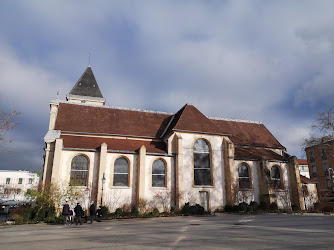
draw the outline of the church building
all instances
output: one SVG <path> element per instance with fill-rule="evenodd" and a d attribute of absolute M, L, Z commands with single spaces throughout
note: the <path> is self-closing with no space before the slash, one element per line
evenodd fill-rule
<path fill-rule="evenodd" d="M 89 65 L 65 99 L 50 101 L 50 116 L 49 129 L 44 139 L 46 144 L 43 183 L 51 183 L 57 186 L 69 185 L 72 180 L 82 192 L 87 192 L 87 199 L 94 201 L 98 205 L 102 204 L 109 207 L 111 211 L 126 204 L 135 205 L 142 203 L 150 204 L 162 211 L 174 207 L 179 210 L 186 202 L 201 204 L 208 212 L 228 205 L 235 205 L 241 202 L 264 201 L 268 204 L 274 202 L 281 208 L 289 208 L 293 205 L 304 207 L 301 191 L 301 185 L 297 161 L 296 157 L 287 154 L 286 150 L 262 123 L 246 121 L 207 117 L 191 104 L 186 104 L 174 113 L 159 112 L 106 106 L 105 101 Z"/>

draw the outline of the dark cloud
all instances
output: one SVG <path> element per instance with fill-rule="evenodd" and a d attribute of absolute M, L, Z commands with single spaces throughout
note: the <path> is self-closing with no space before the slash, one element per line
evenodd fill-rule
<path fill-rule="evenodd" d="M 36 1 L 22 2 L 2 1 L 0 11 L 0 40 L 1 84 L 0 101 L 1 107 L 17 106 L 22 113 L 21 124 L 12 133 L 17 139 L 11 146 L 14 150 L 12 154 L 1 159 L 0 169 L 22 169 L 31 165 L 42 170 L 43 158 L 43 138 L 48 129 L 49 113 L 49 101 L 55 98 L 58 89 L 62 100 L 69 92 L 88 64 L 88 50 L 93 49 L 91 64 L 101 90 L 109 105 L 175 112 L 187 102 L 192 103 L 206 115 L 262 121 L 292 155 L 302 156 L 298 141 L 308 134 L 309 125 L 314 115 L 327 105 L 333 104 L 334 90 L 332 82 L 334 76 L 332 70 L 334 64 L 333 47 L 333 1 L 327 1 L 282 1 L 254 1 L 250 2 L 228 1 L 84 1 Z"/>

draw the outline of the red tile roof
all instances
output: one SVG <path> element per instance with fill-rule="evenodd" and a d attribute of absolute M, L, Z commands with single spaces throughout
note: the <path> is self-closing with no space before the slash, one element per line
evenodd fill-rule
<path fill-rule="evenodd" d="M 240 160 L 259 160 L 263 157 L 269 160 L 285 161 L 288 159 L 270 150 L 255 148 L 244 148 L 236 147 L 235 150 L 235 159 Z"/>
<path fill-rule="evenodd" d="M 230 137 L 232 141 L 236 144 L 241 145 L 249 145 L 263 147 L 284 148 L 263 124 L 257 123 L 245 122 L 231 121 L 225 120 L 211 119 L 211 121 L 217 125 L 222 131 L 231 135 Z"/>
<path fill-rule="evenodd" d="M 158 139 L 165 134 L 174 131 L 185 131 L 197 133 L 222 134 L 229 135 L 232 141 L 237 145 L 247 145 L 261 147 L 284 148 L 268 130 L 263 124 L 256 123 L 210 119 L 203 115 L 198 109 L 193 106 L 188 104 L 183 107 L 174 115 L 163 113 L 115 108 L 93 106 L 69 103 L 60 103 L 56 120 L 55 129 L 64 132 L 70 132 L 87 134 L 108 135 L 119 135 L 137 137 L 154 138 Z"/>
<path fill-rule="evenodd" d="M 173 120 L 171 123 L 168 131 L 181 131 L 194 132 L 214 134 L 227 134 L 222 132 L 220 128 L 211 121 L 204 115 L 195 107 L 193 105 L 187 104 L 183 107 L 174 115 Z"/>
<path fill-rule="evenodd" d="M 108 150 L 123 151 L 129 151 L 134 152 L 139 150 L 142 145 L 144 145 L 149 153 L 166 153 L 166 146 L 164 142 L 148 141 L 141 140 L 125 139 L 103 138 L 99 137 L 77 136 L 66 135 L 62 135 L 64 146 L 65 148 L 88 149 L 96 149 L 100 147 L 102 143 L 106 142 L 108 146 L 107 148 Z"/>
<path fill-rule="evenodd" d="M 298 165 L 308 165 L 307 160 L 305 159 L 297 159 L 298 163 Z"/>
<path fill-rule="evenodd" d="M 162 134 L 170 119 L 171 115 L 166 114 L 149 112 L 128 110 L 113 108 L 96 107 L 85 105 L 79 105 L 64 103 L 60 103 L 58 111 L 55 129 L 58 130 L 76 132 L 87 133 L 117 135 L 124 135 L 142 137 L 158 138 Z"/>
<path fill-rule="evenodd" d="M 314 182 L 310 181 L 312 180 L 304 176 L 300 175 L 300 177 L 301 183 L 306 184 L 311 184 Z"/>

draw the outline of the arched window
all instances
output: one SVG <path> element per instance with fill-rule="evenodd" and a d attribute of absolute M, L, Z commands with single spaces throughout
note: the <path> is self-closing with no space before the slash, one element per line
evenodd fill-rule
<path fill-rule="evenodd" d="M 270 174 L 272 183 L 274 188 L 277 189 L 281 188 L 281 177 L 280 170 L 278 166 L 273 166 L 271 169 Z"/>
<path fill-rule="evenodd" d="M 113 185 L 116 186 L 128 186 L 128 179 L 129 165 L 127 159 L 126 159 L 123 157 L 116 159 L 115 163 L 114 164 L 114 174 Z"/>
<path fill-rule="evenodd" d="M 239 188 L 241 189 L 245 189 L 250 188 L 250 181 L 248 165 L 244 163 L 243 163 L 241 164 L 240 164 L 238 169 L 239 181 Z"/>
<path fill-rule="evenodd" d="M 163 160 L 159 159 L 153 162 L 152 169 L 152 187 L 165 187 L 165 163 Z"/>
<path fill-rule="evenodd" d="M 195 142 L 193 150 L 194 156 L 194 184 L 197 185 L 211 185 L 210 161 L 210 151 L 208 143 L 204 140 L 200 139 Z"/>
<path fill-rule="evenodd" d="M 72 185 L 82 186 L 86 186 L 87 185 L 88 169 L 88 160 L 86 156 L 82 155 L 77 155 L 72 159 L 71 166 L 71 171 L 70 180 Z"/>

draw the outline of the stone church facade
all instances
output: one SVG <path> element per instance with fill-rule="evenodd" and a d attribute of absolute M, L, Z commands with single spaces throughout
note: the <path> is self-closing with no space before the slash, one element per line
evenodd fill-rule
<path fill-rule="evenodd" d="M 49 129 L 44 139 L 46 144 L 43 183 L 50 182 L 57 186 L 67 185 L 75 179 L 78 188 L 83 192 L 87 192 L 86 199 L 93 200 L 98 206 L 102 203 L 112 210 L 125 204 L 137 205 L 141 202 L 146 202 L 162 210 L 172 207 L 179 209 L 187 202 L 200 204 L 207 210 L 212 211 L 223 208 L 226 204 L 235 205 L 241 202 L 262 201 L 269 203 L 276 202 L 279 207 L 303 206 L 297 159 L 287 154 L 285 149 L 262 123 L 207 117 L 191 104 L 187 104 L 175 113 L 168 113 L 112 107 L 105 106 L 105 102 L 90 66 L 89 66 L 64 100 L 50 101 L 50 118 Z"/>

